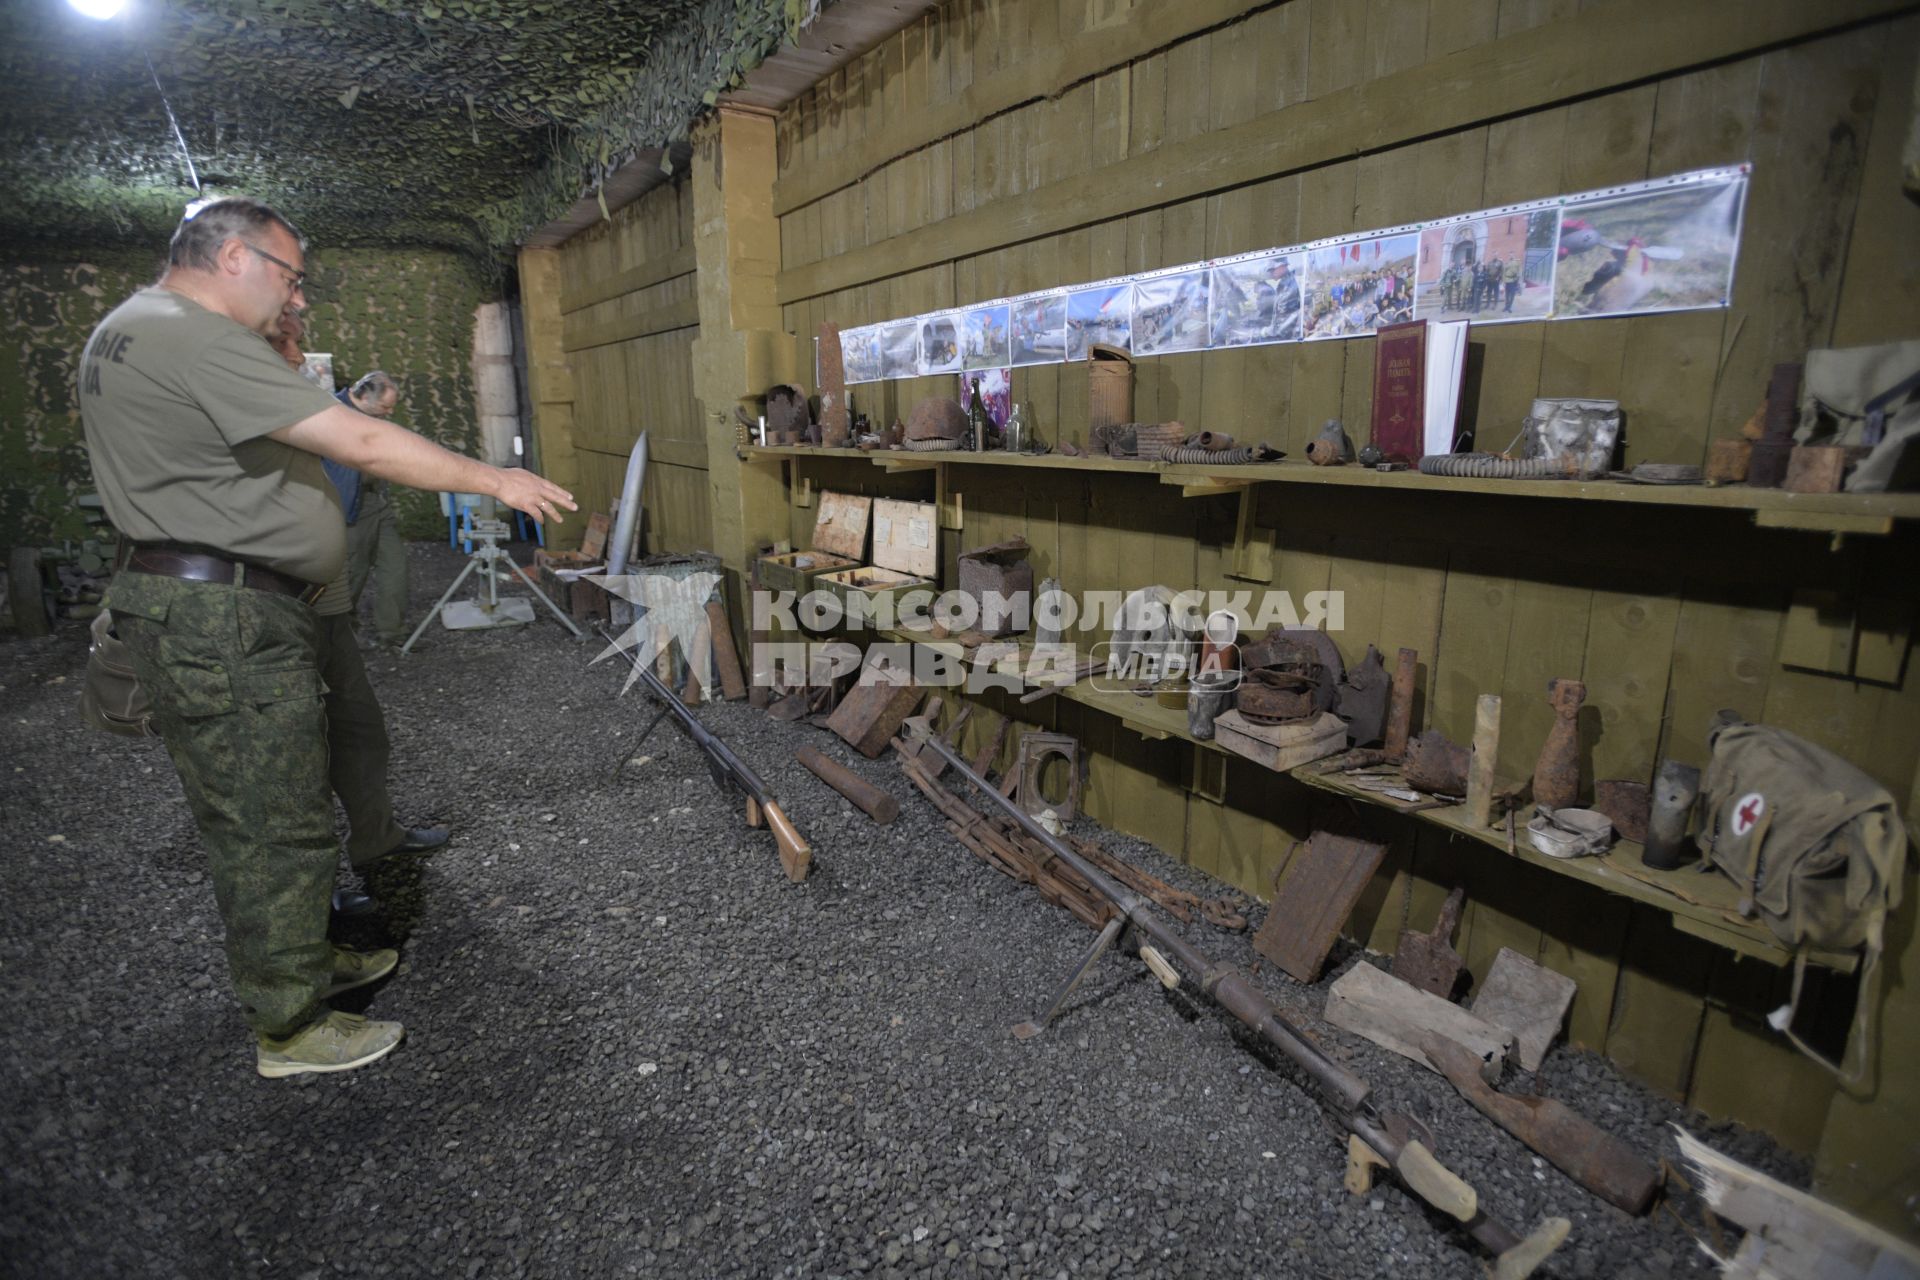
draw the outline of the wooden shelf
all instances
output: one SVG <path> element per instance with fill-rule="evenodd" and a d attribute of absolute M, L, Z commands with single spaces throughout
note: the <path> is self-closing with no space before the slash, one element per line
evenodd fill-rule
<path fill-rule="evenodd" d="M 1332 485 L 1367 489 L 1600 502 L 1745 512 L 1760 526 L 1840 534 L 1887 534 L 1898 521 L 1920 520 L 1920 493 L 1844 494 L 1802 494 L 1741 486 L 1659 486 L 1609 480 L 1502 480 L 1429 476 L 1412 471 L 1385 473 L 1356 466 L 1322 467 L 1295 461 L 1212 467 L 1125 460 L 1093 456 L 1033 455 L 955 451 L 927 453 L 783 446 L 750 449 L 750 455 L 772 458 L 864 458 L 885 469 L 930 469 L 936 466 L 1002 467 L 1152 475 L 1193 495 L 1224 493 L 1262 483 Z"/>
<path fill-rule="evenodd" d="M 1281 773 L 1302 784 L 1442 828 L 1451 836 L 1478 842 L 1506 856 L 1669 913 L 1677 929 L 1738 953 L 1777 965 L 1790 964 L 1795 952 L 1780 943 L 1764 923 L 1738 914 L 1738 888 L 1720 873 L 1693 868 L 1665 871 L 1645 867 L 1640 844 L 1620 840 L 1605 856 L 1559 859 L 1538 852 L 1526 839 L 1524 823 L 1517 820 L 1514 845 L 1510 851 L 1504 827 L 1483 830 L 1470 821 L 1463 804 L 1417 811 L 1356 785 L 1347 775 L 1319 773 L 1326 761 L 1318 761 Z M 1094 688 L 1082 681 L 1053 695 L 1109 714 L 1146 739 L 1181 739 L 1199 749 L 1241 759 L 1215 742 L 1192 738 L 1185 713 L 1161 705 L 1157 700 L 1126 691 Z M 954 640 L 931 640 L 908 630 L 879 632 L 882 639 L 925 646 L 953 658 L 964 658 L 968 651 Z M 1858 965 L 1855 952 L 1815 951 L 1812 963 L 1849 973 Z"/>

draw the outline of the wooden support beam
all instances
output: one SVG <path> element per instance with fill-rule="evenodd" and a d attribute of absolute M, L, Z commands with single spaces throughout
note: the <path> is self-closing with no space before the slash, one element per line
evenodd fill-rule
<path fill-rule="evenodd" d="M 690 243 L 656 260 L 651 260 L 604 278 L 579 291 L 563 294 L 560 300 L 560 312 L 568 313 L 633 293 L 696 271 L 696 257 L 694 247 Z"/>
<path fill-rule="evenodd" d="M 696 326 L 701 322 L 698 297 L 689 297 L 680 301 L 627 316 L 585 325 L 570 316 L 565 323 L 564 349 L 570 353 L 586 349 Z"/>
<path fill-rule="evenodd" d="M 1614 0 L 1552 22 L 1272 112 L 1015 196 L 984 201 L 975 208 L 779 274 L 778 301 L 792 303 L 1127 215 L 1158 207 L 1524 114 L 1573 100 L 1902 11 L 1910 0 L 1834 0 L 1815 6 L 1796 0 L 1706 0 L 1681 6 L 1660 0 Z M 1345 229 L 1302 224 L 1302 241 Z"/>
<path fill-rule="evenodd" d="M 1149 55 L 1176 42 L 1234 20 L 1264 4 L 1268 0 L 1188 0 L 1178 5 L 1147 5 L 1129 15 L 1129 21 L 1077 36 L 1074 40 L 1025 48 L 1019 62 L 969 86 L 962 93 L 934 103 L 917 102 L 861 141 L 820 162 L 799 167 L 774 185 L 774 211 L 782 217 L 858 181 L 895 158 L 972 128 L 991 117 L 1030 102 L 1058 97 L 1069 87 Z"/>

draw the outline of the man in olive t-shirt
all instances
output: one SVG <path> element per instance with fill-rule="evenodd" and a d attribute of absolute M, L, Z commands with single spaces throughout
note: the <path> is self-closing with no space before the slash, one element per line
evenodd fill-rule
<path fill-rule="evenodd" d="M 132 550 L 107 599 L 194 814 L 211 868 L 233 983 L 257 1042 L 256 1068 L 267 1077 L 352 1069 L 381 1058 L 398 1043 L 402 1028 L 329 1009 L 328 996 L 382 977 L 398 962 L 392 951 L 364 955 L 330 946 L 325 935 L 335 862 L 327 740 L 311 600 L 345 563 L 345 533 L 336 495 L 321 470 L 322 457 L 419 488 L 489 493 L 538 519 L 576 508 L 565 491 L 526 471 L 494 469 L 342 405 L 298 376 L 268 346 L 284 307 L 302 298 L 304 245 L 291 222 L 257 200 L 215 200 L 182 223 L 169 248 L 169 266 L 157 285 L 137 292 L 104 320 L 85 346 L 80 369 L 80 400 L 87 445 L 104 508 Z"/>

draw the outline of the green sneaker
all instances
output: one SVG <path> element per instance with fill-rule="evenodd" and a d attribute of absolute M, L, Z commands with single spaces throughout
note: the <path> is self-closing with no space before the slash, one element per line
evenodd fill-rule
<path fill-rule="evenodd" d="M 383 949 L 372 952 L 362 952 L 335 945 L 332 951 L 332 983 L 324 995 L 328 998 L 376 981 L 390 973 L 396 968 L 399 958 L 395 949 Z"/>
<path fill-rule="evenodd" d="M 328 1009 L 322 1017 L 284 1038 L 257 1035 L 257 1070 L 262 1077 L 279 1078 L 300 1074 L 347 1071 L 372 1063 L 392 1051 L 405 1033 L 399 1022 L 371 1021 L 363 1016 Z"/>

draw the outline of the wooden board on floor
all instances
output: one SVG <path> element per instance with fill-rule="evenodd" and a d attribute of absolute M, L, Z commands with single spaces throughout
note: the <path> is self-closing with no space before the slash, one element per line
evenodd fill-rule
<path fill-rule="evenodd" d="M 1441 998 L 1415 988 L 1362 961 L 1347 972 L 1329 990 L 1324 1017 L 1328 1023 L 1374 1042 L 1431 1070 L 1435 1070 L 1419 1045 L 1428 1034 L 1437 1034 L 1461 1045 L 1487 1063 L 1503 1057 L 1512 1046 L 1512 1034 Z"/>

